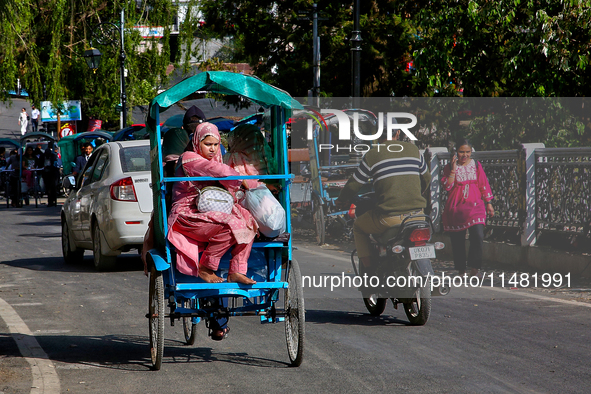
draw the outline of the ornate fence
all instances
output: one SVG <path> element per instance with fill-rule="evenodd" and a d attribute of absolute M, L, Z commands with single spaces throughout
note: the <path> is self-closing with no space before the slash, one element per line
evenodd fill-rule
<path fill-rule="evenodd" d="M 576 244 L 578 240 L 591 238 L 590 226 L 591 222 L 591 148 L 544 148 L 542 144 L 525 144 L 520 150 L 474 152 L 473 157 L 481 162 L 490 183 L 494 196 L 495 217 L 486 221 L 489 228 L 512 231 L 516 236 L 515 240 L 524 246 L 535 244 L 540 237 L 557 237 L 568 238 L 571 244 Z M 431 215 L 437 230 L 442 232 L 441 215 L 448 194 L 441 187 L 440 181 L 445 165 L 450 161 L 450 154 L 444 148 L 434 148 L 424 154 L 431 167 L 432 180 L 431 189 L 432 210 Z"/>

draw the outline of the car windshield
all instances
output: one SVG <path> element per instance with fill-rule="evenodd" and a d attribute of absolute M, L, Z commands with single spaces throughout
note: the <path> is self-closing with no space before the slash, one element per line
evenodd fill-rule
<path fill-rule="evenodd" d="M 120 150 L 120 159 L 123 173 L 132 172 L 150 171 L 149 145 L 139 146 L 127 147 Z"/>

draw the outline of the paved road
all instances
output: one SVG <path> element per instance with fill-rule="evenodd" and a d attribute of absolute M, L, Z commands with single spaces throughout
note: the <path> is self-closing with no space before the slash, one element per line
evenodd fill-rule
<path fill-rule="evenodd" d="M 195 347 L 183 346 L 180 324 L 165 327 L 166 341 L 162 371 L 150 371 L 146 314 L 148 281 L 144 275 L 137 255 L 130 254 L 120 258 L 121 267 L 115 272 L 98 273 L 93 270 L 90 252 L 82 263 L 68 267 L 61 259 L 59 208 L 40 208 L 6 209 L 3 204 L 0 208 L 0 314 L 0 393 L 56 392 L 83 393 L 230 392 L 234 393 L 317 392 L 364 393 L 371 392 L 448 393 L 588 393 L 591 389 L 589 342 L 590 304 L 559 298 L 547 292 L 525 290 L 481 289 L 453 289 L 451 296 L 434 298 L 432 316 L 425 327 L 410 327 L 403 312 L 388 306 L 382 317 L 369 317 L 356 290 L 312 288 L 306 289 L 307 326 L 305 360 L 300 368 L 289 368 L 283 325 L 260 325 L 255 318 L 233 318 L 231 337 L 221 342 L 210 341 L 201 325 Z M 295 235 L 294 242 L 298 248 L 294 253 L 300 262 L 303 275 L 317 276 L 340 275 L 349 271 L 348 255 L 329 246 L 319 247 L 312 244 L 303 232 Z"/>

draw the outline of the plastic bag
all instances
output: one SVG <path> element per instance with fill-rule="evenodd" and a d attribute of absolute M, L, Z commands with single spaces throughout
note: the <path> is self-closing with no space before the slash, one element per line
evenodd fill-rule
<path fill-rule="evenodd" d="M 273 195 L 266 186 L 261 186 L 246 191 L 245 198 L 239 203 L 250 212 L 258 224 L 260 233 L 270 238 L 275 238 L 286 231 L 286 212 L 277 199 Z"/>

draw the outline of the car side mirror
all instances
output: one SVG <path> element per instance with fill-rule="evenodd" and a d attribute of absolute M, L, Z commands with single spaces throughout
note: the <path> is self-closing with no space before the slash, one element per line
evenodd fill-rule
<path fill-rule="evenodd" d="M 62 187 L 65 195 L 68 196 L 71 191 L 75 189 L 76 183 L 75 177 L 72 175 L 71 175 L 64 177 L 64 178 L 62 182 Z"/>

